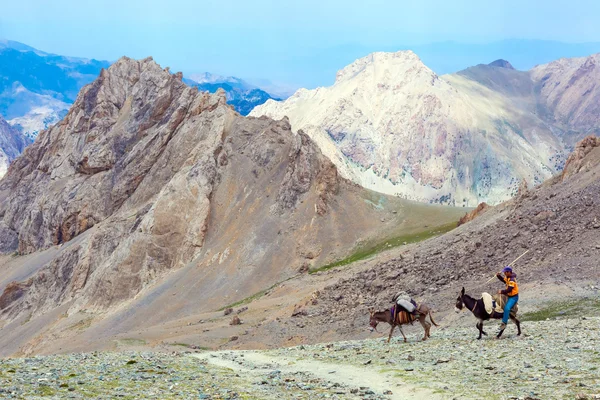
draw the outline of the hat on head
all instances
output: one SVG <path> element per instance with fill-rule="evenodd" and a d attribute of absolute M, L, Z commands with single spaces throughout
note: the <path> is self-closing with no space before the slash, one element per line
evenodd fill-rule
<path fill-rule="evenodd" d="M 502 271 L 504 273 L 508 272 L 512 273 L 512 268 L 510 266 L 506 266 Z"/>

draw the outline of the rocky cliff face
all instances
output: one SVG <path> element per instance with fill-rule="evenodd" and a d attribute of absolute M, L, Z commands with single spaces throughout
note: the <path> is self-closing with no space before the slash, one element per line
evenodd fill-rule
<path fill-rule="evenodd" d="M 31 141 L 17 130 L 11 126 L 0 116 L 0 178 L 5 175 L 10 163 L 23 151 L 25 147 L 31 143 Z"/>
<path fill-rule="evenodd" d="M 489 77 L 491 72 L 501 74 L 515 86 L 523 98 L 533 94 L 533 84 L 527 76 L 522 83 L 520 75 L 505 62 L 495 62 L 473 73 L 479 80 L 465 74 L 438 76 L 423 64 L 410 50 L 396 53 L 374 53 L 357 61 L 338 72 L 335 84 L 330 87 L 299 91 L 285 102 L 269 101 L 253 110 L 252 116 L 264 115 L 277 119 L 288 116 L 294 129 L 303 129 L 336 164 L 342 175 L 370 189 L 419 201 L 474 206 L 483 201 L 494 204 L 507 199 L 516 193 L 521 182 L 539 183 L 556 173 L 564 163 L 564 144 L 544 121 L 522 104 L 529 99 L 516 101 L 513 95 L 497 89 L 504 83 Z"/>
<path fill-rule="evenodd" d="M 3 253 L 19 252 L 20 256 L 3 261 L 7 272 L 0 280 L 0 321 L 13 336 L 0 344 L 0 351 L 9 352 L 32 338 L 35 328 L 20 336 L 20 323 L 29 315 L 38 327 L 57 310 L 76 317 L 79 312 L 102 313 L 137 299 L 136 311 L 119 320 L 134 324 L 146 324 L 223 306 L 255 293 L 302 270 L 339 259 L 362 240 L 373 240 L 400 230 L 418 230 L 431 223 L 424 215 L 433 215 L 438 225 L 457 219 L 461 211 L 433 209 L 369 192 L 339 177 L 336 167 L 323 155 L 311 139 L 301 132 L 292 133 L 288 120 L 274 121 L 267 118 L 243 118 L 227 105 L 223 92 L 212 95 L 184 85 L 181 75 L 164 70 L 150 58 L 139 61 L 123 58 L 101 73 L 96 81 L 84 87 L 64 120 L 41 134 L 13 164 L 0 185 L 0 242 Z"/>

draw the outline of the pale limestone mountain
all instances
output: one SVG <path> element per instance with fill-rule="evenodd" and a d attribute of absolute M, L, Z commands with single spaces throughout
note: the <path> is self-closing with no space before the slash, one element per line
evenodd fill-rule
<path fill-rule="evenodd" d="M 596 122 L 598 101 L 578 102 L 556 100 L 560 98 L 577 99 L 586 93 L 582 88 L 571 94 L 572 87 L 566 85 L 556 93 L 543 85 L 551 76 L 558 81 L 570 81 L 577 71 L 582 76 L 579 87 L 589 89 L 594 97 L 595 55 L 584 60 L 556 62 L 560 68 L 552 63 L 527 72 L 515 70 L 508 61 L 498 60 L 488 65 L 479 65 L 455 74 L 438 76 L 410 50 L 394 53 L 374 53 L 357 61 L 338 72 L 334 85 L 313 90 L 301 89 L 284 102 L 269 101 L 253 110 L 252 116 L 264 115 L 277 119 L 288 117 L 293 129 L 306 131 L 336 165 L 342 175 L 367 188 L 413 200 L 446 204 L 475 206 L 480 202 L 496 204 L 515 195 L 521 182 L 536 185 L 560 171 L 570 149 L 582 135 L 599 126 Z M 566 122 L 573 106 L 580 115 L 576 121 Z M 587 132 L 580 134 L 569 130 L 581 128 Z"/>

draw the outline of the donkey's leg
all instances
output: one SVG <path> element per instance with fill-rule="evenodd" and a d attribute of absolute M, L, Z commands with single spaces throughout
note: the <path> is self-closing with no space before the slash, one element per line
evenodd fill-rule
<path fill-rule="evenodd" d="M 484 319 L 480 320 L 481 332 L 482 334 L 487 336 L 487 332 L 484 329 L 484 320 L 482 320 Z"/>
<path fill-rule="evenodd" d="M 504 328 L 501 328 L 496 336 L 497 339 L 499 339 L 502 335 L 506 327 L 504 325 Z"/>
<path fill-rule="evenodd" d="M 476 325 L 479 331 L 479 335 L 477 339 L 480 340 L 481 340 L 483 332 L 483 322 L 484 321 L 480 320 L 479 321 Z"/>
<path fill-rule="evenodd" d="M 401 325 L 398 326 L 401 333 L 404 339 L 405 344 L 407 341 L 407 339 L 402 329 Z"/>
<path fill-rule="evenodd" d="M 521 334 L 520 322 L 516 317 L 516 316 L 511 315 L 510 318 L 516 325 L 518 330 L 517 336 L 520 336 Z"/>
<path fill-rule="evenodd" d="M 390 343 L 391 338 L 394 330 L 396 326 L 395 324 L 392 324 L 388 338 L 387 343 Z"/>
<path fill-rule="evenodd" d="M 428 335 L 428 326 L 426 325 L 429 325 L 425 320 L 424 316 L 423 316 L 418 319 L 424 330 L 424 336 L 422 340 L 423 341 L 425 341 L 427 339 Z"/>

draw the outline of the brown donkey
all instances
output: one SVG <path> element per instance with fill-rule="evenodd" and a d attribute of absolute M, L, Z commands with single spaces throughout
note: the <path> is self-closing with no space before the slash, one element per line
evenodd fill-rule
<path fill-rule="evenodd" d="M 422 326 L 425 332 L 422 340 L 425 341 L 430 335 L 431 324 L 425 320 L 428 315 L 433 325 L 438 326 L 433 319 L 432 314 L 433 311 L 426 304 L 420 304 L 417 310 L 418 314 L 419 315 L 415 316 L 405 311 L 400 311 L 397 315 L 396 319 L 393 318 L 394 309 L 393 308 L 382 311 L 374 311 L 374 309 L 369 309 L 370 315 L 370 326 L 377 331 L 376 329 L 378 322 L 384 322 L 390 324 L 391 327 L 387 342 L 390 342 L 395 327 L 398 326 L 406 343 L 407 339 L 402 330 L 401 325 L 410 324 L 417 319 Z"/>

